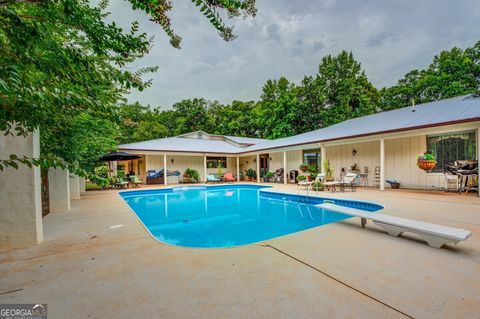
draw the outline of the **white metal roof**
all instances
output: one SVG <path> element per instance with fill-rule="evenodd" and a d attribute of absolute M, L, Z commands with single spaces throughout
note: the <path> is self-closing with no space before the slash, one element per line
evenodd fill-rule
<path fill-rule="evenodd" d="M 414 113 L 412 107 L 407 107 L 348 120 L 332 126 L 301 134 L 290 137 L 273 140 L 268 140 L 240 137 L 224 136 L 228 139 L 241 144 L 255 144 L 247 147 L 239 147 L 225 141 L 218 140 L 196 139 L 181 137 L 171 137 L 135 143 L 120 145 L 119 149 L 129 151 L 139 150 L 152 151 L 184 152 L 215 153 L 236 154 L 313 143 L 337 140 L 348 138 L 364 136 L 429 127 L 472 121 L 480 121 L 480 98 L 470 95 L 417 105 Z"/>

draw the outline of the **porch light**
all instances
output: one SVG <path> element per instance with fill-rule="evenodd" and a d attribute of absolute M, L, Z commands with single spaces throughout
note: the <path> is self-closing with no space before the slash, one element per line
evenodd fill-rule
<path fill-rule="evenodd" d="M 355 156 L 357 154 L 357 150 L 356 149 L 352 149 L 352 156 Z"/>

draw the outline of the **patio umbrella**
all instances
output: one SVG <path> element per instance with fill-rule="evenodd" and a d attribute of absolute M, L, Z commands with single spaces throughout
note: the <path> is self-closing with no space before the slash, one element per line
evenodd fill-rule
<path fill-rule="evenodd" d="M 111 152 L 105 155 L 100 158 L 101 161 L 121 161 L 130 160 L 139 159 L 142 157 L 124 152 Z"/>

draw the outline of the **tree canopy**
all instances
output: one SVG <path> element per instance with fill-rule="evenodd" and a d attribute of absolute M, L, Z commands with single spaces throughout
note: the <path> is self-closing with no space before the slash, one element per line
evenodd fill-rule
<path fill-rule="evenodd" d="M 115 22 L 105 23 L 107 1 L 103 0 L 94 8 L 88 0 L 0 0 L 0 130 L 21 135 L 40 127 L 42 157 L 61 158 L 71 164 L 90 162 L 92 158 L 112 148 L 117 140 L 116 135 L 111 132 L 116 124 L 122 124 L 118 108 L 119 103 L 123 103 L 125 96 L 133 87 L 141 91 L 150 85 L 150 81 L 143 81 L 142 76 L 157 70 L 156 65 L 130 72 L 125 67 L 149 52 L 152 42 L 145 33 L 140 33 L 138 22 L 133 22 L 129 30 L 122 30 Z M 233 29 L 225 24 L 218 11 L 225 11 L 229 17 L 256 15 L 255 0 L 194 0 L 194 4 L 226 41 L 234 39 Z M 170 0 L 130 0 L 134 9 L 142 10 L 164 29 L 174 47 L 180 48 L 180 37 L 173 32 L 168 14 L 173 7 Z M 140 120 L 130 136 L 139 140 L 166 133 L 168 129 L 159 123 L 147 128 L 147 120 Z M 86 144 L 98 145 L 97 154 L 85 154 L 66 142 L 78 138 L 78 132 L 91 129 L 98 134 L 85 134 L 82 141 Z M 0 159 L 0 170 L 5 165 L 12 164 L 8 159 Z M 109 142 L 103 140 L 108 135 Z M 49 161 L 40 161 L 48 165 Z"/>

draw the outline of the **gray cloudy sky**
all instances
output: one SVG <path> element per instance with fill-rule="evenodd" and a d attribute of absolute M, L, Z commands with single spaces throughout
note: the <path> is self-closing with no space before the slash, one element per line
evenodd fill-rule
<path fill-rule="evenodd" d="M 237 19 L 228 21 L 234 25 L 238 39 L 229 43 L 224 42 L 204 17 L 199 13 L 190 0 L 173 0 L 175 8 L 171 15 L 174 29 L 183 39 L 181 50 L 172 48 L 161 27 L 149 21 L 145 14 L 139 11 L 132 11 L 129 2 L 120 0 L 111 0 L 109 9 L 112 13 L 110 18 L 128 29 L 130 21 L 139 20 L 143 32 L 155 36 L 154 46 L 150 54 L 134 64 L 132 68 L 159 65 L 159 71 L 153 75 L 153 86 L 143 92 L 134 91 L 128 99 L 155 106 L 168 107 L 184 98 L 202 97 L 227 103 L 235 99 L 244 100 L 257 99 L 266 80 L 283 76 L 298 83 L 305 75 L 315 74 L 321 58 L 327 54 L 335 54 L 343 50 L 351 51 L 362 64 L 370 80 L 377 88 L 393 84 L 412 68 L 424 68 L 439 51 L 456 46 L 464 48 L 472 45 L 480 39 L 480 0 L 399 0 L 395 1 L 375 0 L 257 0 L 258 13 L 255 19 Z"/>

